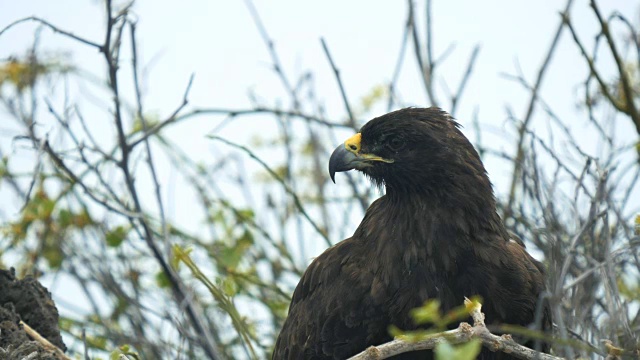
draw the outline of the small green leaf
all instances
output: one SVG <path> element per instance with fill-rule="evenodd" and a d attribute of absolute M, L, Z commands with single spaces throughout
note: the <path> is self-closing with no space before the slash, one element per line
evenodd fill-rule
<path fill-rule="evenodd" d="M 222 286 L 221 286 L 226 295 L 232 297 L 237 294 L 238 290 L 238 286 L 236 282 L 229 278 L 226 278 L 222 280 Z"/>
<path fill-rule="evenodd" d="M 477 339 L 473 339 L 467 343 L 461 344 L 454 348 L 454 359 L 459 360 L 471 360 L 476 359 L 481 350 L 482 346 L 481 341 Z"/>
<path fill-rule="evenodd" d="M 170 260 L 170 264 L 173 269 L 177 271 L 179 268 L 181 262 L 186 262 L 190 260 L 189 258 L 190 254 L 193 249 L 189 247 L 183 248 L 176 244 L 172 245 L 172 256 Z"/>
<path fill-rule="evenodd" d="M 249 231 L 244 231 L 242 235 L 238 238 L 233 246 L 228 246 L 224 244 L 220 244 L 220 249 L 218 253 L 218 258 L 219 262 L 222 266 L 226 268 L 233 269 L 237 268 L 240 262 L 244 256 L 248 249 L 250 249 L 254 242 L 253 234 Z"/>
<path fill-rule="evenodd" d="M 42 251 L 42 255 L 47 261 L 50 268 L 55 269 L 59 268 L 63 262 L 64 258 L 62 251 L 59 247 L 55 246 L 46 246 Z"/>
<path fill-rule="evenodd" d="M 391 325 L 388 329 L 389 334 L 395 338 L 401 339 L 404 341 L 411 343 L 421 341 L 431 336 L 435 331 L 421 329 L 417 330 L 405 331 L 400 329 L 393 325 Z"/>
<path fill-rule="evenodd" d="M 418 308 L 412 309 L 410 313 L 416 324 L 436 323 L 441 319 L 440 310 L 440 302 L 436 299 L 431 299 L 426 301 L 424 305 Z"/>
<path fill-rule="evenodd" d="M 156 283 L 160 288 L 168 288 L 171 284 L 169 280 L 169 279 L 164 271 L 159 271 L 156 275 L 155 277 Z"/>
<path fill-rule="evenodd" d="M 445 341 L 441 342 L 436 345 L 435 351 L 435 355 L 436 360 L 471 360 L 476 359 L 482 347 L 482 343 L 477 339 L 473 339 L 467 343 L 461 344 L 455 347 Z"/>
<path fill-rule="evenodd" d="M 93 348 L 104 350 L 106 350 L 107 340 L 108 339 L 102 336 L 87 336 L 86 339 L 88 345 Z"/>
<path fill-rule="evenodd" d="M 80 228 L 84 228 L 85 226 L 93 224 L 93 220 L 90 215 L 85 209 L 78 214 L 75 215 L 73 219 L 73 223 L 76 227 Z"/>
<path fill-rule="evenodd" d="M 629 283 L 620 276 L 617 280 L 617 284 L 620 295 L 625 298 L 629 300 L 640 300 L 640 284 Z"/>
<path fill-rule="evenodd" d="M 44 198 L 39 205 L 39 211 L 38 209 L 39 214 L 42 219 L 46 219 L 50 217 L 55 207 L 56 203 L 52 200 L 48 198 Z"/>
<path fill-rule="evenodd" d="M 70 211 L 66 209 L 61 209 L 58 215 L 58 221 L 60 225 L 61 228 L 65 228 L 71 225 L 73 217 L 73 213 Z"/>
<path fill-rule="evenodd" d="M 136 352 L 132 350 L 130 345 L 126 344 L 125 344 L 110 353 L 110 360 L 121 360 L 123 355 L 128 359 L 132 358 L 137 360 L 141 359 L 140 355 Z"/>
<path fill-rule="evenodd" d="M 237 239 L 237 246 L 239 247 L 244 251 L 251 247 L 254 243 L 254 240 L 253 235 L 250 231 L 246 230 L 245 230 L 240 238 Z"/>
<path fill-rule="evenodd" d="M 441 342 L 436 345 L 435 350 L 435 359 L 438 360 L 451 360 L 453 359 L 457 360 L 454 356 L 454 350 L 452 346 L 447 342 Z"/>
<path fill-rule="evenodd" d="M 125 239 L 127 235 L 128 231 L 124 226 L 118 226 L 105 234 L 106 242 L 108 246 L 113 247 L 119 247 Z"/>
<path fill-rule="evenodd" d="M 75 324 L 74 321 L 68 318 L 60 317 L 58 322 L 59 326 L 60 329 L 64 331 L 69 332 L 74 324 Z"/>
<path fill-rule="evenodd" d="M 236 215 L 238 223 L 239 222 L 244 222 L 247 220 L 253 219 L 255 216 L 253 209 L 240 209 L 242 210 L 238 210 Z"/>

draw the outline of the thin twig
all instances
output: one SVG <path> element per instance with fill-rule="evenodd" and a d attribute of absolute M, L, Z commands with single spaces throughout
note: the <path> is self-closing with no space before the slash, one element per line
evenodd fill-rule
<path fill-rule="evenodd" d="M 392 79 L 389 84 L 389 98 L 387 107 L 387 111 L 391 111 L 393 109 L 396 92 L 395 87 L 402 69 L 404 60 L 405 53 L 411 27 L 409 16 L 405 23 L 399 54 L 396 63 L 392 77 Z"/>
<path fill-rule="evenodd" d="M 251 0 L 245 0 L 245 3 L 250 12 L 253 19 L 267 47 L 272 60 L 274 69 L 279 76 L 285 89 L 291 97 L 294 103 L 293 106 L 296 110 L 299 110 L 300 104 L 296 91 L 292 86 L 288 78 L 285 74 L 278 55 L 275 50 L 274 41 L 270 38 L 255 6 Z"/>
<path fill-rule="evenodd" d="M 456 92 L 453 96 L 451 101 L 451 105 L 450 114 L 455 117 L 458 105 L 466 86 L 472 72 L 480 50 L 480 45 L 476 45 L 473 50 L 469 59 L 465 72 Z"/>
<path fill-rule="evenodd" d="M 13 22 L 8 25 L 1 30 L 0 31 L 0 35 L 1 37 L 4 33 L 18 24 L 30 21 L 34 21 L 46 26 L 55 32 L 71 38 L 80 42 L 98 49 L 102 52 L 103 46 L 97 43 L 84 38 L 83 38 L 61 29 L 47 21 L 38 17 L 32 16 L 26 18 L 20 19 Z"/>
<path fill-rule="evenodd" d="M 106 0 L 107 30 L 104 55 L 108 68 L 109 86 L 113 96 L 114 110 L 114 118 L 117 131 L 119 148 L 121 153 L 121 158 L 119 166 L 122 171 L 127 188 L 133 202 L 133 206 L 136 212 L 142 213 L 142 207 L 129 166 L 130 147 L 127 142 L 124 128 L 118 82 L 119 57 L 120 43 L 119 39 L 126 19 L 125 13 L 120 13 L 115 19 L 111 14 L 111 0 Z M 146 219 L 143 216 L 137 219 L 144 233 L 143 239 L 168 279 L 177 302 L 183 305 L 191 324 L 198 335 L 200 345 L 210 359 L 219 359 L 216 346 L 213 341 L 211 335 L 202 322 L 203 312 L 196 310 L 196 304 L 188 294 L 182 281 L 171 267 L 158 247 L 154 239 L 154 234 Z M 117 32 L 116 40 L 112 45 L 111 38 L 111 33 L 117 20 L 122 19 L 122 23 Z"/>
<path fill-rule="evenodd" d="M 316 231 L 325 241 L 328 247 L 332 245 L 325 231 L 320 228 L 310 216 L 304 208 L 304 206 L 296 193 L 292 190 L 290 188 L 278 174 L 273 171 L 273 169 L 249 149 L 246 147 L 232 142 L 216 135 L 208 135 L 212 139 L 217 140 L 235 148 L 240 149 L 256 161 L 277 181 L 281 184 L 283 188 L 293 199 L 296 207 Z"/>
<path fill-rule="evenodd" d="M 162 232 L 162 237 L 165 246 L 166 256 L 170 258 L 169 232 L 164 209 L 164 203 L 161 196 L 160 185 L 154 163 L 150 144 L 147 136 L 144 142 L 147 155 L 147 161 L 148 165 L 154 185 L 156 200 L 158 207 Z M 130 29 L 132 52 L 132 67 L 137 106 L 137 115 L 142 125 L 143 132 L 147 132 L 148 126 L 143 109 L 142 95 L 140 88 L 140 83 L 138 73 L 137 54 L 136 27 L 135 23 L 129 22 Z M 188 103 L 187 96 L 191 83 L 192 77 L 180 107 L 175 111 L 177 112 Z"/>
<path fill-rule="evenodd" d="M 180 116 L 172 115 L 165 120 L 151 126 L 138 138 L 132 141 L 129 146 L 132 148 L 140 144 L 148 137 L 156 134 L 165 127 L 197 116 L 208 115 L 226 115 L 231 118 L 241 116 L 264 114 L 270 114 L 276 116 L 288 116 L 294 118 L 299 118 L 326 126 L 338 128 L 353 128 L 347 124 L 331 122 L 318 117 L 293 110 L 284 110 L 260 107 L 250 109 L 236 109 L 214 108 L 200 108 L 192 110 Z M 185 96 L 187 96 L 190 85 L 185 92 Z"/>
<path fill-rule="evenodd" d="M 409 22 L 411 26 L 414 47 L 414 51 L 421 76 L 421 79 L 426 91 L 428 97 L 427 99 L 432 106 L 438 106 L 438 102 L 435 97 L 435 94 L 433 90 L 433 72 L 432 63 L 426 64 L 425 63 L 422 56 L 422 50 L 416 24 L 414 12 L 415 12 L 413 0 L 408 0 L 409 14 Z M 431 30 L 430 28 L 431 20 L 427 19 L 428 26 L 427 35 L 430 40 Z M 427 12 L 430 16 L 431 11 L 430 8 L 430 4 L 427 4 Z"/>
<path fill-rule="evenodd" d="M 341 79 L 340 72 L 334 62 L 324 38 L 320 39 L 325 55 L 329 62 L 339 87 L 344 106 L 348 115 L 348 122 L 350 126 L 353 130 L 357 131 L 357 124 L 356 126 L 354 115 L 351 109 L 350 104 L 348 100 L 344 86 Z"/>
<path fill-rule="evenodd" d="M 630 116 L 636 128 L 638 134 L 640 135 L 640 115 L 636 106 L 633 88 L 623 61 L 617 49 L 616 43 L 609 29 L 609 25 L 603 18 L 597 4 L 596 0 L 591 0 L 590 4 L 601 26 L 602 32 L 607 40 L 608 45 L 617 67 L 618 73 L 623 90 L 624 102 L 624 112 Z"/>
<path fill-rule="evenodd" d="M 525 115 L 518 129 L 518 140 L 516 154 L 507 204 L 504 214 L 504 218 L 509 218 L 512 214 L 512 209 L 516 194 L 516 186 L 521 175 L 524 152 L 524 143 L 525 133 L 533 116 L 538 96 L 538 92 L 543 82 L 547 70 L 550 64 L 558 44 L 565 25 L 564 16 L 568 16 L 573 0 L 568 0 L 565 7 L 563 18 L 560 22 L 544 60 L 538 72 L 531 94 Z"/>
<path fill-rule="evenodd" d="M 66 355 L 62 350 L 50 342 L 44 337 L 35 330 L 22 321 L 20 323 L 27 334 L 29 336 L 33 339 L 39 343 L 46 349 L 50 351 L 54 352 L 57 357 L 64 360 L 73 360 Z"/>

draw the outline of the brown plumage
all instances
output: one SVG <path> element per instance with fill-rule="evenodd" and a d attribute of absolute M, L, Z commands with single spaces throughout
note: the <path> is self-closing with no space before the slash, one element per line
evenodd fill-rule
<path fill-rule="evenodd" d="M 511 240 L 496 210 L 496 203 L 486 171 L 476 151 L 459 129 L 459 125 L 445 112 L 437 108 L 407 108 L 373 119 L 362 127 L 361 131 L 334 150 L 329 166 L 332 180 L 335 172 L 357 169 L 386 190 L 386 194 L 371 204 L 354 235 L 328 249 L 310 264 L 295 290 L 288 315 L 275 346 L 273 359 L 345 359 L 375 345 L 392 340 L 387 328 L 392 324 L 402 329 L 416 329 L 409 312 L 431 298 L 439 298 L 443 312 L 460 305 L 465 297 L 481 295 L 487 325 L 504 323 L 528 326 L 534 321 L 540 295 L 545 289 L 542 265 L 531 257 L 520 243 Z M 430 352 L 400 354 L 396 359 L 423 359 L 433 357 Z M 552 325 L 546 302 L 539 322 L 545 331 Z M 506 355 L 483 349 L 480 359 L 511 359 Z"/>

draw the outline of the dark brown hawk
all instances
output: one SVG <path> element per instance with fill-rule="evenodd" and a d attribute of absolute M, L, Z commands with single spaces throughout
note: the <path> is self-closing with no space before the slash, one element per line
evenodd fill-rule
<path fill-rule="evenodd" d="M 402 329 L 416 329 L 409 312 L 429 299 L 438 298 L 444 311 L 462 304 L 464 297 L 481 296 L 487 324 L 512 324 L 528 326 L 535 320 L 538 303 L 544 303 L 538 323 L 546 331 L 552 326 L 548 306 L 539 296 L 545 290 L 543 266 L 528 254 L 521 243 L 512 240 L 496 210 L 496 202 L 491 185 L 480 157 L 450 115 L 438 108 L 402 109 L 371 120 L 333 152 L 329 164 L 331 179 L 338 172 L 356 169 L 387 190 L 385 195 L 372 203 L 353 236 L 328 249 L 311 263 L 295 289 L 287 318 L 275 346 L 273 359 L 345 359 L 375 345 L 390 341 L 389 326 L 394 325 Z M 431 351 L 401 354 L 395 359 L 423 359 L 432 357 Z M 479 359 L 511 359 L 508 355 L 483 349 Z"/>

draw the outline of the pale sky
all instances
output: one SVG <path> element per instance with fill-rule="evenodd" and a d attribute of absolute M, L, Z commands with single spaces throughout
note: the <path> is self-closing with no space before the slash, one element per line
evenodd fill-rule
<path fill-rule="evenodd" d="M 189 99 L 192 106 L 238 109 L 250 108 L 248 93 L 253 91 L 265 104 L 287 106 L 289 101 L 278 78 L 270 68 L 271 58 L 243 1 L 170 1 L 139 0 L 134 9 L 137 15 L 140 62 L 145 68 L 143 79 L 146 111 L 166 118 L 178 106 L 190 75 L 196 76 Z M 530 94 L 519 85 L 500 74 L 517 74 L 518 65 L 529 82 L 533 82 L 559 23 L 565 1 L 433 1 L 434 56 L 438 57 L 453 43 L 456 49 L 438 71 L 436 85 L 440 105 L 448 110 L 443 83 L 453 92 L 457 87 L 473 47 L 480 43 L 480 54 L 457 114 L 467 136 L 474 140 L 474 130 L 470 123 L 473 111 L 477 107 L 481 123 L 504 129 L 507 105 L 520 117 L 524 116 Z M 333 121 L 343 121 L 345 112 L 336 82 L 318 39 L 324 37 L 339 69 L 352 106 L 357 109 L 361 99 L 377 85 L 383 85 L 391 79 L 397 59 L 406 18 L 406 3 L 402 1 L 321 1 L 310 2 L 277 0 L 254 2 L 275 45 L 287 75 L 293 83 L 302 74 L 309 71 L 314 74 L 317 97 L 321 99 Z M 589 138 L 588 119 L 577 108 L 578 89 L 588 70 L 569 34 L 565 31 L 540 93 L 561 118 L 565 118 L 578 137 Z M 66 30 L 98 42 L 102 42 L 104 22 L 102 1 L 1 0 L 0 27 L 22 17 L 37 15 Z M 208 115 L 171 127 L 165 132 L 195 159 L 211 160 L 211 140 L 205 137 L 223 118 Z M 41 49 L 66 56 L 76 66 L 102 78 L 104 73 L 102 56 L 94 48 L 83 46 L 45 29 L 42 34 Z M 409 44 L 405 57 L 405 64 L 397 87 L 403 101 L 408 105 L 429 106 L 417 70 L 413 49 Z M 275 123 L 260 116 L 237 118 L 218 134 L 244 144 L 253 136 L 277 131 Z M 18 25 L 0 37 L 0 59 L 23 53 L 32 42 L 35 23 Z M 574 24 L 589 50 L 598 27 L 587 0 L 575 0 L 571 12 Z M 79 94 L 102 98 L 102 102 L 84 101 L 85 111 L 96 111 L 95 128 L 105 126 L 105 138 L 111 141 L 115 135 L 105 114 L 104 94 L 82 88 L 76 90 Z M 603 13 L 608 15 L 614 8 L 637 23 L 640 1 L 608 0 L 599 2 Z M 509 168 L 489 160 L 486 165 L 498 194 L 506 191 Z M 482 136 L 496 148 L 512 149 L 513 140 L 487 132 Z M 633 140 L 631 122 L 622 120 L 619 127 L 624 140 Z M 122 61 L 121 79 L 128 79 L 130 59 L 126 48 Z M 531 129 L 545 125 L 546 116 L 539 111 Z M 418 23 L 424 25 L 424 3 L 417 2 Z M 132 100 L 133 89 L 126 81 L 121 87 L 124 96 Z M 606 55 L 601 67 L 605 74 L 614 69 Z M 174 215 L 189 220 L 178 204 L 172 210 Z M 387 109 L 379 105 L 370 116 L 378 116 Z M 1 138 L 4 144 L 15 134 L 8 133 Z M 585 141 L 585 151 L 596 144 Z M 159 170 L 167 175 L 171 170 L 167 167 Z M 336 144 L 327 144 L 326 149 L 332 149 Z"/>
<path fill-rule="evenodd" d="M 269 55 L 243 1 L 186 1 L 180 2 L 139 0 L 134 9 L 139 18 L 138 33 L 142 65 L 149 65 L 145 78 L 145 101 L 147 110 L 167 116 L 179 103 L 190 74 L 195 73 L 195 81 L 190 97 L 191 105 L 204 107 L 245 108 L 250 106 L 247 94 L 250 89 L 271 104 L 287 100 L 277 77 L 269 68 Z M 270 35 L 274 40 L 287 75 L 293 80 L 306 71 L 314 72 L 318 96 L 323 99 L 329 114 L 341 120 L 345 112 L 334 78 L 318 39 L 324 37 L 339 68 L 348 94 L 354 106 L 376 85 L 384 84 L 391 78 L 397 58 L 406 15 L 406 3 L 401 1 L 372 2 L 368 1 L 276 1 L 256 1 L 256 6 Z M 481 121 L 499 126 L 505 121 L 505 105 L 511 105 L 518 116 L 523 116 L 528 95 L 521 86 L 500 76 L 501 72 L 515 74 L 517 62 L 529 81 L 533 81 L 559 22 L 559 12 L 566 2 L 557 0 L 531 1 L 433 1 L 434 52 L 437 57 L 451 44 L 457 45 L 439 73 L 438 88 L 446 81 L 450 89 L 455 90 L 474 44 L 482 45 L 480 55 L 457 116 L 462 125 L 468 124 L 475 106 L 479 105 Z M 0 26 L 30 15 L 39 16 L 69 31 L 100 42 L 103 37 L 102 1 L 0 0 Z M 543 96 L 561 115 L 574 114 L 574 98 L 567 98 L 568 94 L 575 94 L 577 84 L 584 79 L 587 69 L 570 37 L 565 33 L 546 79 Z M 72 64 L 102 76 L 102 57 L 95 49 L 78 45 L 45 29 L 41 48 L 71 55 Z M 428 106 L 421 83 L 417 79 L 413 51 L 409 47 L 399 87 L 402 98 L 406 103 L 418 106 Z M 22 24 L 0 37 L 0 59 L 23 52 L 30 45 L 36 24 Z M 586 0 L 576 0 L 573 5 L 572 18 L 585 43 L 591 45 L 596 23 Z M 599 1 L 604 14 L 616 9 L 634 21 L 638 18 L 638 1 L 622 0 Z M 207 139 L 194 139 L 191 125 L 172 128 L 174 139 L 195 142 L 193 146 L 207 146 Z M 196 128 L 206 132 L 215 126 L 215 120 L 209 119 L 197 122 Z M 231 137 L 253 120 L 248 118 L 227 129 Z M 418 14 L 421 25 L 424 6 L 419 2 Z M 440 90 L 441 107 L 448 107 Z"/>

